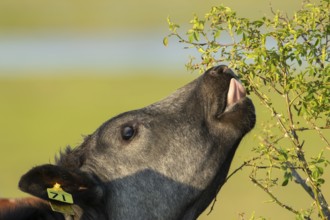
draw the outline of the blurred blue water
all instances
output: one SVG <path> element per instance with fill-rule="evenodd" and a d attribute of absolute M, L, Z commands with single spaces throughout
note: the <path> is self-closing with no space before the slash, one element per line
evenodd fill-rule
<path fill-rule="evenodd" d="M 186 71 L 185 66 L 190 56 L 200 57 L 199 53 L 194 48 L 188 49 L 184 49 L 185 45 L 181 43 L 175 38 L 170 38 L 170 43 L 166 48 L 161 41 L 167 33 L 154 31 L 152 32 L 128 32 L 83 34 L 67 32 L 37 32 L 26 34 L 16 33 L 0 35 L 0 76 L 11 75 L 27 75 L 32 73 L 41 74 L 66 74 L 71 72 L 86 70 L 85 73 L 104 73 L 104 70 L 116 70 L 114 71 L 106 71 L 106 74 L 121 74 L 127 72 L 132 73 L 132 70 L 148 70 L 152 71 L 156 69 L 158 73 L 175 74 L 179 71 Z M 268 49 L 272 48 L 276 51 L 276 43 L 273 39 L 269 38 L 266 43 Z M 226 44 L 231 42 L 229 35 L 223 34 L 222 39 Z"/>
<path fill-rule="evenodd" d="M 53 74 L 54 70 L 59 70 L 88 69 L 92 70 L 115 69 L 145 69 L 149 68 L 176 69 L 184 69 L 184 65 L 193 51 L 183 49 L 183 45 L 179 44 L 175 39 L 171 40 L 169 46 L 165 47 L 162 43 L 164 35 L 160 33 L 139 33 L 99 34 L 84 34 L 80 35 L 76 33 L 72 34 L 64 33 L 41 33 L 28 35 L 18 34 L 9 34 L 0 36 L 0 75 L 13 74 L 26 74 L 32 72 L 26 70 L 39 71 L 49 72 Z"/>

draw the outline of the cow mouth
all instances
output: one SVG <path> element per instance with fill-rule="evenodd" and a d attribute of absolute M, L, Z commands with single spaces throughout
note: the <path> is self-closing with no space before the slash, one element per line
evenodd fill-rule
<path fill-rule="evenodd" d="M 233 77 L 230 81 L 227 96 L 227 100 L 226 105 L 225 112 L 229 110 L 237 103 L 242 99 L 246 97 L 246 91 L 242 84 L 237 80 L 234 78 Z"/>

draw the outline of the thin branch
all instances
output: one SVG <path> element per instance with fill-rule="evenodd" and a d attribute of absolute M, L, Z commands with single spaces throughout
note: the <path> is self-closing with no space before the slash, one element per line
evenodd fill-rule
<path fill-rule="evenodd" d="M 251 158 L 251 159 L 246 161 L 232 172 L 232 173 L 228 175 L 225 181 L 226 182 L 236 173 L 241 170 L 244 166 L 249 166 L 251 162 L 252 162 L 261 158 L 264 154 L 262 154 L 256 157 Z"/>
<path fill-rule="evenodd" d="M 302 186 L 304 189 L 314 200 L 315 196 L 311 187 L 307 185 L 306 181 L 302 178 L 296 170 L 297 169 L 293 168 L 291 163 L 290 162 L 286 162 L 288 167 L 289 168 L 291 172 L 293 177 L 294 177 L 296 183 Z"/>
<path fill-rule="evenodd" d="M 258 156 L 246 161 L 232 172 L 228 175 L 224 182 L 225 183 L 235 174 L 243 168 L 243 167 L 248 165 L 253 161 L 260 159 L 263 155 L 264 154 L 262 154 Z M 217 200 L 217 194 L 218 194 L 220 190 L 220 186 L 217 190 L 216 195 L 210 208 L 209 212 L 206 214 L 208 215 L 213 211 L 215 204 Z"/>
<path fill-rule="evenodd" d="M 288 92 L 285 95 L 286 104 L 287 108 L 287 112 L 290 124 L 291 137 L 292 135 L 294 142 L 294 143 L 296 147 L 301 149 L 302 147 L 303 146 L 299 143 L 299 139 L 295 131 L 294 125 L 293 116 L 290 105 L 290 100 Z"/>
<path fill-rule="evenodd" d="M 322 127 L 317 127 L 314 122 L 310 121 L 308 122 L 311 123 L 313 125 L 314 129 L 315 130 L 316 130 L 321 139 L 325 142 L 326 142 L 327 146 L 327 149 L 330 149 L 330 144 L 328 140 L 326 138 L 322 133 L 321 130 L 328 129 L 330 129 L 330 125 Z"/>
<path fill-rule="evenodd" d="M 206 46 L 210 44 L 209 42 L 201 43 L 191 42 L 185 39 L 178 34 L 177 33 L 173 33 L 168 36 L 175 36 L 180 39 L 179 40 L 180 43 L 184 43 L 192 45 L 197 47 L 201 47 Z M 224 47 L 228 47 L 236 45 L 235 43 L 222 44 L 220 43 L 214 43 L 215 46 Z"/>
<path fill-rule="evenodd" d="M 305 93 L 305 91 L 304 91 L 299 94 L 297 94 L 297 96 L 291 100 L 290 104 L 289 105 L 290 107 L 294 104 L 295 100 L 301 97 L 301 95 Z"/>
<path fill-rule="evenodd" d="M 275 83 L 271 81 L 271 80 L 266 78 L 259 74 L 256 74 L 259 78 L 266 82 L 268 82 L 271 86 L 279 95 L 283 95 L 283 92 L 276 88 L 276 87 Z"/>
<path fill-rule="evenodd" d="M 268 188 L 265 187 L 254 178 L 251 176 L 250 175 L 250 180 L 265 192 L 272 198 L 274 202 L 283 208 L 284 208 L 293 213 L 297 215 L 301 214 L 296 210 L 289 206 L 285 204 L 280 201 L 279 200 L 276 196 L 271 193 Z M 304 215 L 305 219 L 310 219 L 309 217 L 305 216 Z"/>
<path fill-rule="evenodd" d="M 249 167 L 253 167 L 257 169 L 267 169 L 271 168 L 280 169 L 278 170 L 283 169 L 283 167 L 274 165 L 268 166 L 264 165 L 266 166 L 258 166 L 250 164 L 247 164 L 244 166 Z M 304 168 L 300 166 L 295 166 L 291 164 L 287 164 L 287 166 L 286 167 L 290 169 L 297 170 L 301 170 Z"/>
<path fill-rule="evenodd" d="M 294 129 L 297 131 L 304 131 L 308 130 L 310 131 L 314 130 L 318 131 L 323 130 L 330 129 L 330 125 L 326 126 L 322 126 L 318 127 L 313 124 L 311 124 L 315 127 L 314 128 L 310 128 L 304 127 Z"/>

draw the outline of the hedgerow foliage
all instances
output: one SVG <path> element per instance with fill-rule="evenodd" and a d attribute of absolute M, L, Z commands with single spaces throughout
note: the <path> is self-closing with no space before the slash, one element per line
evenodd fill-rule
<path fill-rule="evenodd" d="M 191 57 L 186 65 L 189 70 L 197 70 L 202 73 L 208 68 L 224 62 L 238 73 L 247 90 L 260 100 L 263 106 L 268 109 L 273 120 L 264 124 L 259 144 L 253 148 L 255 156 L 245 161 L 240 168 L 252 167 L 249 179 L 271 197 L 273 201 L 285 209 L 295 214 L 298 219 L 310 219 L 315 215 L 322 219 L 330 219 L 330 213 L 329 206 L 322 191 L 322 187 L 327 180 L 323 177 L 330 159 L 325 156 L 330 150 L 329 138 L 330 118 L 330 67 L 329 63 L 330 39 L 330 0 L 321 0 L 318 4 L 313 4 L 308 1 L 303 2 L 302 7 L 290 17 L 280 11 L 271 10 L 272 16 L 253 20 L 239 17 L 232 9 L 224 6 L 215 6 L 203 17 L 194 16 L 190 22 L 191 28 L 182 34 L 179 26 L 168 18 L 170 34 L 164 38 L 163 44 L 168 45 L 168 37 L 175 37 L 187 48 L 196 49 L 201 57 Z M 310 197 L 310 208 L 303 209 L 292 204 L 284 204 L 278 196 L 272 193 L 272 187 L 284 187 L 290 183 L 303 188 Z M 319 139 L 316 145 L 308 143 L 306 132 L 315 132 Z M 312 149 L 318 153 L 308 154 L 303 149 Z"/>

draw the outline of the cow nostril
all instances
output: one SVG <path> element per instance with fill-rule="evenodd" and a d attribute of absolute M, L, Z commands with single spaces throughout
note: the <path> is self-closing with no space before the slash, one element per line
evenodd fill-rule
<path fill-rule="evenodd" d="M 224 73 L 229 69 L 228 66 L 224 65 L 220 65 L 216 67 L 215 66 L 215 71 L 218 73 Z"/>
<path fill-rule="evenodd" d="M 211 68 L 210 75 L 217 76 L 221 74 L 225 73 L 229 70 L 231 70 L 227 67 L 229 66 L 224 65 L 221 65 L 217 66 L 212 69 Z"/>
<path fill-rule="evenodd" d="M 224 74 L 225 74 L 229 75 L 237 80 L 239 80 L 238 74 L 237 76 L 228 66 L 224 65 L 220 65 L 218 66 L 217 66 L 210 70 L 210 74 L 213 76 L 218 76 Z"/>

